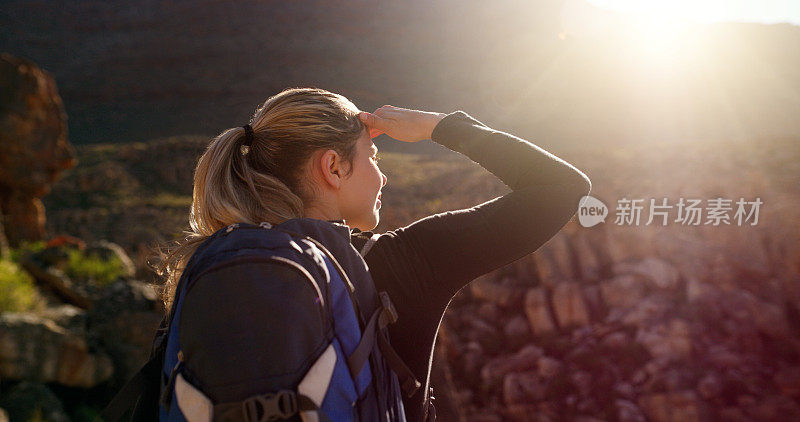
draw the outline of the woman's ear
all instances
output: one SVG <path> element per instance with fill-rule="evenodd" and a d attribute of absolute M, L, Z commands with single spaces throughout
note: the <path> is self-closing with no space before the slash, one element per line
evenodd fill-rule
<path fill-rule="evenodd" d="M 314 169 L 315 173 L 321 174 L 321 178 L 324 185 L 334 189 L 339 189 L 341 186 L 343 171 L 341 164 L 342 164 L 342 159 L 336 151 L 330 149 L 325 151 L 314 160 Z"/>

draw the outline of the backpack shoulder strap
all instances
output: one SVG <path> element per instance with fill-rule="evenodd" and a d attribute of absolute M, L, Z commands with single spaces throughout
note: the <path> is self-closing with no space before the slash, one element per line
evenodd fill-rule
<path fill-rule="evenodd" d="M 392 347 L 383 332 L 384 328 L 397 321 L 398 315 L 387 293 L 382 291 L 379 295 L 381 300 L 381 307 L 374 312 L 368 324 L 358 345 L 354 351 L 348 358 L 348 365 L 352 378 L 356 377 L 367 362 L 369 354 L 376 342 L 385 359 L 390 367 L 400 379 L 402 389 L 409 397 L 413 396 L 422 384 L 417 380 L 410 369 Z"/>
<path fill-rule="evenodd" d="M 111 401 L 95 420 L 95 422 L 100 422 L 119 421 L 132 405 L 136 403 L 142 395 L 158 383 L 163 359 L 163 350 L 159 350 L 155 355 L 151 357 L 135 375 L 125 384 Z"/>
<path fill-rule="evenodd" d="M 363 246 L 359 251 L 360 255 L 363 257 L 365 257 L 367 253 L 368 253 L 377 241 L 381 235 L 376 233 L 377 234 L 372 234 Z"/>

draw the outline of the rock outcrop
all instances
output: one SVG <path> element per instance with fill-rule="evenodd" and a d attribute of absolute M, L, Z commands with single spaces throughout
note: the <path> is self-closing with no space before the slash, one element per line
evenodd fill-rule
<path fill-rule="evenodd" d="M 16 245 L 25 240 L 39 240 L 45 236 L 45 211 L 40 198 L 49 192 L 51 186 L 62 171 L 75 165 L 75 153 L 67 138 L 66 114 L 53 78 L 30 61 L 4 54 L 0 56 L 0 208 L 4 221 L 5 235 L 11 245 Z"/>
<path fill-rule="evenodd" d="M 609 247 L 623 236 L 613 228 L 577 229 L 573 221 L 537 252 L 495 272 L 479 277 L 453 301 L 443 323 L 441 343 L 451 368 L 460 406 L 469 421 L 509 420 L 514 421 L 598 420 L 671 422 L 717 420 L 794 420 L 800 417 L 800 330 L 795 320 L 798 314 L 797 272 L 782 264 L 786 258 L 783 246 L 764 251 L 758 242 L 746 242 L 751 232 L 723 233 L 724 244 L 707 241 L 703 248 L 676 248 L 676 242 L 685 242 L 666 235 L 649 245 L 621 244 Z M 744 256 L 753 256 L 758 262 L 736 262 Z M 762 281 L 756 290 L 754 280 Z"/>
<path fill-rule="evenodd" d="M 133 376 L 148 359 L 154 335 L 163 315 L 161 304 L 152 286 L 140 281 L 121 279 L 106 288 L 87 315 L 87 328 L 90 340 L 98 345 L 112 357 L 116 373 L 112 383 L 116 387 Z"/>
<path fill-rule="evenodd" d="M 24 380 L 45 383 L 57 383 L 65 386 L 87 388 L 95 386 L 109 379 L 114 371 L 111 359 L 105 354 L 91 351 L 87 342 L 85 333 L 71 331 L 57 324 L 53 320 L 27 313 L 4 313 L 0 318 L 0 378 L 7 380 Z M 63 318 L 74 318 L 74 309 L 63 310 L 71 314 Z"/>

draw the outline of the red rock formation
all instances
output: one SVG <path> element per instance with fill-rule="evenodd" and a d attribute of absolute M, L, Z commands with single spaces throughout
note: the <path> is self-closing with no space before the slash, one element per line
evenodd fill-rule
<path fill-rule="evenodd" d="M 30 61 L 4 54 L 0 56 L 0 207 L 4 221 L 5 235 L 12 246 L 24 240 L 38 240 L 44 237 L 45 211 L 39 198 L 47 193 L 61 171 L 71 168 L 76 162 L 74 150 L 67 140 L 66 114 L 53 78 Z"/>

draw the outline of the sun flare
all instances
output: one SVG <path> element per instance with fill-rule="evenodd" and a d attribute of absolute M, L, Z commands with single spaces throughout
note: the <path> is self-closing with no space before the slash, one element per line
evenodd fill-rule
<path fill-rule="evenodd" d="M 676 19 L 669 16 L 654 14 L 642 14 L 635 19 L 632 19 L 629 24 L 629 33 L 631 43 L 644 58 L 656 61 L 668 60 L 679 50 L 686 45 L 690 25 L 688 22 Z"/>
<path fill-rule="evenodd" d="M 628 56 L 642 66 L 660 68 L 674 68 L 687 59 L 687 54 L 692 55 L 693 29 L 697 27 L 698 23 L 686 18 L 692 7 L 690 3 L 677 0 L 668 3 L 658 1 L 594 0 L 590 3 L 580 0 L 566 0 L 562 12 L 562 25 L 566 34 L 573 34 L 586 39 L 613 39 L 619 53 Z M 610 9 L 617 9 L 613 13 Z"/>

